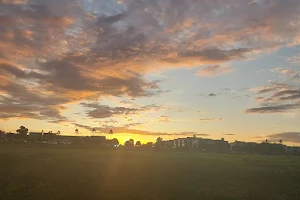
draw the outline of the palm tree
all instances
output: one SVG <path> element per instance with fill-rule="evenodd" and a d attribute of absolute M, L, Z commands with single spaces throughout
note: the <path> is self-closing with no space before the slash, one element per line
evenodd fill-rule
<path fill-rule="evenodd" d="M 75 130 L 76 137 L 78 135 L 79 131 L 80 130 L 76 129 Z"/>
<path fill-rule="evenodd" d="M 112 135 L 113 134 L 113 130 L 110 130 L 109 133 L 109 135 Z M 110 137 L 109 138 L 110 140 Z"/>
<path fill-rule="evenodd" d="M 95 134 L 96 130 L 94 127 L 91 132 L 92 132 L 92 136 L 96 135 Z"/>
<path fill-rule="evenodd" d="M 279 142 L 281 144 L 284 142 L 280 139 Z"/>

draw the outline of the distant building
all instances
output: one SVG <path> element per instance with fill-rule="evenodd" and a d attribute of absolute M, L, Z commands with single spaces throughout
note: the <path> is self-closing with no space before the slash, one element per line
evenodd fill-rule
<path fill-rule="evenodd" d="M 10 133 L 6 133 L 5 140 L 9 142 L 16 141 L 18 140 L 18 134 L 9 132 Z"/>
<path fill-rule="evenodd" d="M 162 141 L 163 147 L 165 149 L 171 149 L 175 148 L 175 140 L 168 140 L 166 141 Z"/>
<path fill-rule="evenodd" d="M 28 136 L 28 141 L 33 142 L 41 142 L 43 137 L 42 133 L 40 132 L 30 132 Z"/>
<path fill-rule="evenodd" d="M 230 147 L 229 142 L 224 140 L 225 139 L 217 140 L 208 139 L 202 138 L 192 137 L 189 137 L 185 138 L 178 138 L 173 140 L 163 141 L 163 145 L 165 149 L 175 149 L 198 150 L 202 151 L 221 152 L 228 152 L 230 151 Z"/>
<path fill-rule="evenodd" d="M 0 130 L 0 140 L 4 140 L 6 136 L 5 132 Z"/>
<path fill-rule="evenodd" d="M 85 143 L 85 144 L 89 145 L 100 146 L 104 146 L 106 143 L 106 137 L 104 136 L 92 136 L 90 137 L 85 137 L 84 141 Z"/>
<path fill-rule="evenodd" d="M 300 155 L 300 147 L 293 147 L 295 146 L 292 147 L 288 146 L 284 146 L 284 147 L 286 154 L 293 155 Z"/>

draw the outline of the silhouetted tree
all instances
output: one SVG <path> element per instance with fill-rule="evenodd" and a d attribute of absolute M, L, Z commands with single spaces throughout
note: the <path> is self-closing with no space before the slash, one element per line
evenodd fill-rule
<path fill-rule="evenodd" d="M 140 141 L 137 141 L 135 145 L 135 147 L 141 147 L 142 145 Z"/>
<path fill-rule="evenodd" d="M 28 129 L 26 127 L 22 126 L 20 126 L 20 128 L 15 131 L 18 132 L 20 136 L 20 138 L 25 139 L 27 137 Z"/>
<path fill-rule="evenodd" d="M 147 143 L 146 143 L 145 147 L 150 148 L 152 148 L 154 146 L 153 142 L 149 142 Z"/>
<path fill-rule="evenodd" d="M 91 130 L 93 137 L 95 135 L 96 129 L 94 128 L 93 127 L 92 132 Z"/>
<path fill-rule="evenodd" d="M 119 143 L 118 139 L 114 138 L 112 140 L 111 139 L 109 143 L 111 147 L 112 145 L 114 147 L 119 145 Z"/>
<path fill-rule="evenodd" d="M 129 140 L 124 143 L 124 145 L 126 148 L 130 148 L 134 147 L 134 140 L 132 139 Z"/>
<path fill-rule="evenodd" d="M 79 131 L 80 130 L 76 129 L 75 130 L 76 137 L 78 135 Z"/>
<path fill-rule="evenodd" d="M 62 133 L 59 131 L 58 130 L 57 135 L 60 135 Z"/>
<path fill-rule="evenodd" d="M 162 148 L 163 144 L 162 140 L 163 141 L 164 140 L 160 137 L 158 137 L 156 141 L 155 146 L 157 148 Z"/>
<path fill-rule="evenodd" d="M 281 140 L 279 140 L 279 143 L 282 144 L 284 142 Z"/>

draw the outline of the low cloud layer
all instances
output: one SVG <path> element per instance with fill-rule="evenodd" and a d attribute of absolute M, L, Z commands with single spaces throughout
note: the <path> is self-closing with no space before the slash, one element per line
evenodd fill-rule
<path fill-rule="evenodd" d="M 196 132 L 180 132 L 176 133 L 156 132 L 146 131 L 134 129 L 132 129 L 126 126 L 118 127 L 113 126 L 107 127 L 94 127 L 85 125 L 77 124 L 75 123 L 74 125 L 79 128 L 79 132 L 80 130 L 80 128 L 86 130 L 90 131 L 94 129 L 98 132 L 101 133 L 109 133 L 110 130 L 113 130 L 113 133 L 116 134 L 122 134 L 127 133 L 125 134 L 142 135 L 158 137 L 172 137 L 176 138 L 181 137 L 194 137 L 192 136 L 200 137 L 204 137 L 209 136 L 208 134 L 204 134 Z"/>
<path fill-rule="evenodd" d="M 279 142 L 281 139 L 283 142 L 300 143 L 300 132 L 283 132 L 285 133 L 281 133 L 269 135 L 267 137 L 269 141 L 275 142 Z"/>

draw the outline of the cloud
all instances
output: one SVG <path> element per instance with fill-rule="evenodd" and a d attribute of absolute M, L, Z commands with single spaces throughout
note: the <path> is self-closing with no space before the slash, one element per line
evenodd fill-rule
<path fill-rule="evenodd" d="M 203 134 L 196 132 L 181 132 L 180 135 L 190 137 L 196 136 L 197 137 L 209 136 L 209 134 L 204 134 L 203 132 Z"/>
<path fill-rule="evenodd" d="M 259 101 L 259 106 L 245 110 L 245 113 L 267 114 L 276 113 L 291 113 L 296 111 L 300 109 L 300 87 L 299 83 L 297 79 L 298 73 L 296 73 L 290 69 L 277 68 L 273 68 L 271 72 L 278 72 L 282 74 L 283 82 L 274 82 L 270 81 L 268 85 L 264 86 L 257 87 L 250 90 L 256 95 L 255 100 Z"/>
<path fill-rule="evenodd" d="M 297 81 L 295 82 L 299 82 L 300 80 L 300 73 L 299 69 L 298 71 L 296 71 L 291 68 L 285 68 L 277 67 L 279 68 L 275 68 L 270 70 L 271 72 L 275 72 L 279 73 L 283 76 L 285 76 L 292 80 Z"/>
<path fill-rule="evenodd" d="M 161 116 L 158 118 L 158 122 L 161 122 L 166 123 L 171 122 L 170 118 L 168 117 L 170 116 Z"/>
<path fill-rule="evenodd" d="M 224 119 L 222 118 L 202 118 L 198 120 L 201 122 L 207 122 L 216 121 L 220 121 Z"/>
<path fill-rule="evenodd" d="M 145 124 L 146 123 L 142 123 L 138 122 L 140 123 L 132 123 L 124 125 L 123 127 L 128 128 L 139 126 L 141 126 Z"/>
<path fill-rule="evenodd" d="M 210 93 L 208 96 L 209 97 L 213 97 L 218 96 L 214 93 Z"/>
<path fill-rule="evenodd" d="M 290 63 L 297 64 L 299 64 L 300 62 L 300 55 L 296 55 L 296 56 L 291 57 L 287 59 Z"/>
<path fill-rule="evenodd" d="M 294 104 L 286 104 L 276 105 L 264 106 L 255 108 L 247 109 L 244 111 L 247 113 L 256 113 L 260 114 L 271 113 L 280 113 L 292 111 L 300 108 L 300 104 L 298 103 Z"/>
<path fill-rule="evenodd" d="M 124 107 L 111 107 L 106 105 L 102 105 L 97 103 L 81 103 L 82 106 L 89 109 L 86 113 L 88 117 L 93 118 L 108 118 L 120 115 L 132 115 L 137 114 L 140 112 L 146 112 L 157 111 L 161 109 L 161 107 L 153 104 L 145 106 L 135 107 L 136 108 Z"/>
<path fill-rule="evenodd" d="M 142 135 L 158 137 L 172 137 L 176 138 L 183 137 L 191 137 L 194 135 L 201 137 L 202 136 L 209 136 L 206 134 L 200 134 L 196 132 L 184 132 L 174 133 L 158 132 L 154 132 L 141 130 L 133 129 L 126 127 L 117 127 L 113 126 L 107 127 L 93 127 L 91 126 L 74 123 L 74 124 L 76 127 L 84 129 L 90 131 L 93 129 L 94 129 L 98 132 L 103 133 L 109 133 L 110 130 L 113 130 L 114 134 L 125 134 Z"/>
<path fill-rule="evenodd" d="M 204 76 L 211 77 L 217 76 L 228 73 L 233 71 L 233 68 L 229 67 L 223 67 L 219 65 L 212 65 L 214 66 L 209 66 L 201 69 L 196 72 L 196 75 L 200 76 Z"/>
<path fill-rule="evenodd" d="M 225 134 L 227 133 L 223 134 L 223 135 L 228 136 L 234 136 L 236 134 L 229 134 L 231 133 Z"/>
<path fill-rule="evenodd" d="M 112 0 L 102 1 L 16 0 L 12 1 L 2 0 L 0 4 L 0 65 L 1 106 L 6 108 L 13 107 L 14 112 L 7 112 L 1 111 L 1 115 L 6 118 L 14 117 L 47 118 L 46 113 L 51 114 L 51 119 L 62 119 L 61 112 L 65 104 L 78 102 L 82 100 L 98 100 L 98 98 L 111 96 L 136 98 L 143 97 L 149 97 L 161 94 L 160 86 L 161 80 L 148 80 L 146 74 L 158 68 L 163 69 L 209 65 L 196 73 L 201 76 L 217 76 L 232 71 L 231 67 L 221 67 L 225 62 L 243 59 L 247 59 L 258 52 L 262 52 L 299 44 L 300 29 L 298 25 L 299 1 L 275 1 L 265 0 L 248 2 L 227 0 L 214 2 L 187 0 L 183 2 L 171 0 L 141 0 L 120 1 L 116 3 Z M 6 98 L 12 98 L 13 94 L 17 94 L 15 102 L 12 106 Z M 15 93 L 17 87 L 23 87 L 24 94 Z M 22 106 L 22 112 L 15 107 Z M 34 104 L 30 105 L 29 100 L 33 100 Z M 49 110 L 44 113 L 40 110 Z M 51 97 L 55 103 L 50 102 Z"/>
<path fill-rule="evenodd" d="M 0 93 L 0 119 L 21 118 L 31 118 L 43 120 L 47 120 L 50 122 L 60 122 L 68 120 L 60 114 L 60 110 L 64 110 L 64 107 L 60 105 L 69 101 L 64 98 L 54 96 L 33 90 L 28 89 L 26 86 L 7 81 L 7 84 L 3 85 L 0 84 L 0 91 L 6 92 L 3 94 Z"/>
<path fill-rule="evenodd" d="M 285 142 L 300 143 L 300 132 L 282 132 L 284 133 L 272 134 L 267 136 L 268 140 L 274 142 L 278 142 L 279 140 L 283 140 L 281 141 Z"/>

